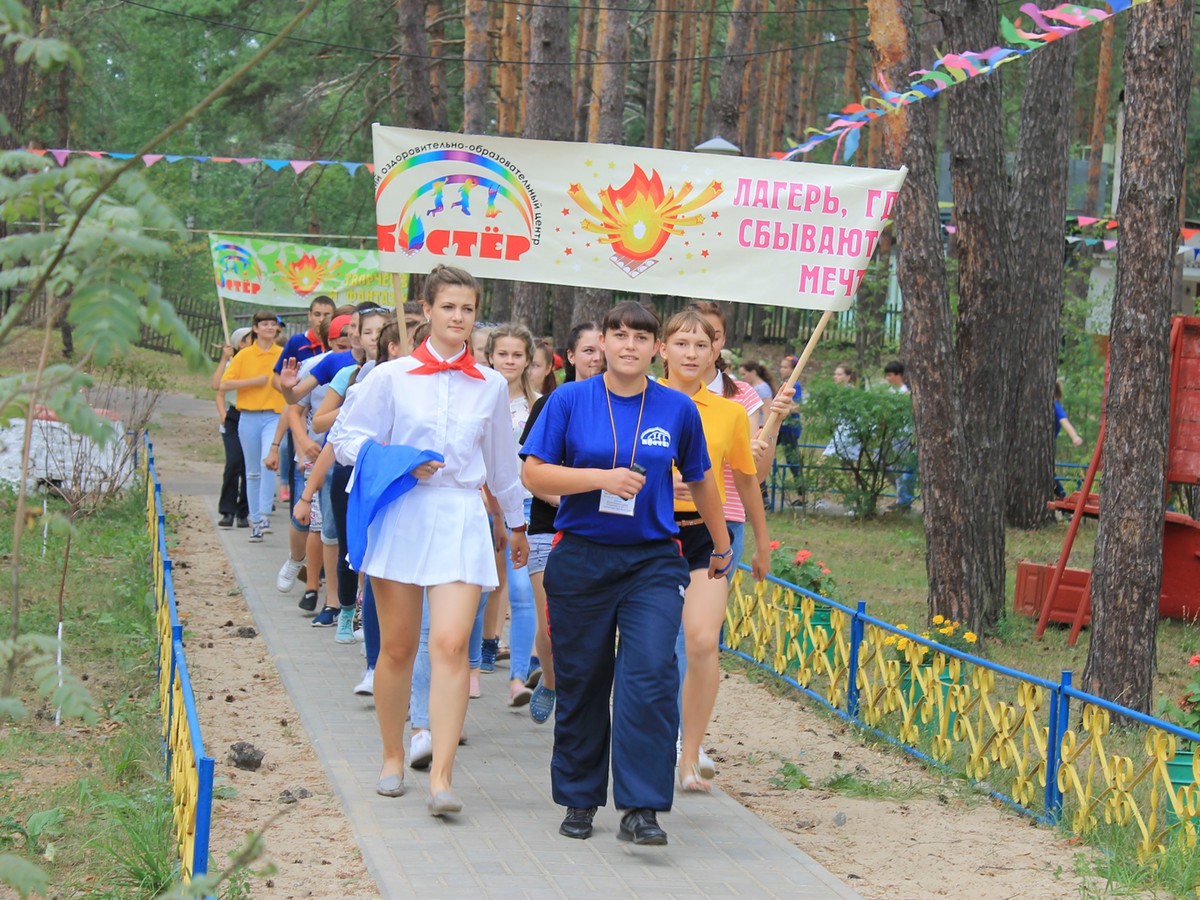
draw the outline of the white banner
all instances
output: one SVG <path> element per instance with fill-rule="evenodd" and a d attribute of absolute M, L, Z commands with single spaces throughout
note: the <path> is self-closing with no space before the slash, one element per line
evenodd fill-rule
<path fill-rule="evenodd" d="M 476 276 L 806 308 L 842 310 L 850 306 L 907 172 L 796 163 L 599 144 L 536 141 L 419 131 L 373 125 L 376 205 L 380 269 L 391 272 L 424 273 L 439 263 L 459 265 Z"/>

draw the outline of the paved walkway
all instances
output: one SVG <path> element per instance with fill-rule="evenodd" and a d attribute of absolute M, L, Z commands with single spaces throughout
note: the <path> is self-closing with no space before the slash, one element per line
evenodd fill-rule
<path fill-rule="evenodd" d="M 553 724 L 534 725 L 526 709 L 513 711 L 503 704 L 507 683 L 505 669 L 483 677 L 484 697 L 470 703 L 467 720 L 469 743 L 460 749 L 456 763 L 456 793 L 465 805 L 464 813 L 441 821 L 425 813 L 426 774 L 408 770 L 409 793 L 396 800 L 375 795 L 380 743 L 371 700 L 350 694 L 364 664 L 360 646 L 336 645 L 332 629 L 314 629 L 297 606 L 301 586 L 284 596 L 275 589 L 275 576 L 286 552 L 286 535 L 280 527 L 261 544 L 250 545 L 243 530 L 219 531 L 239 583 L 305 727 L 352 824 L 366 864 L 383 897 L 460 897 L 485 898 L 624 897 L 683 898 L 725 897 L 848 898 L 859 896 L 732 798 L 715 790 L 711 796 L 678 796 L 674 810 L 660 818 L 671 840 L 667 848 L 639 848 L 616 841 L 619 816 L 611 804 L 597 814 L 595 835 L 588 841 L 572 841 L 556 834 L 563 811 L 550 799 L 549 769 Z M 183 473 L 164 480 L 164 490 L 205 495 L 215 527 L 216 505 L 213 487 Z"/>

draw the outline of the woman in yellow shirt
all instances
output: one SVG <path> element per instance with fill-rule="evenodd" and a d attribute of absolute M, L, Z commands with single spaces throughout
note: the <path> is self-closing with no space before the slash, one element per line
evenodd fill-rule
<path fill-rule="evenodd" d="M 690 309 L 674 315 L 665 325 L 662 352 L 664 363 L 664 385 L 692 396 L 700 414 L 711 465 L 719 473 L 727 461 L 756 539 L 756 549 L 751 563 L 754 580 L 763 580 L 770 567 L 769 541 L 764 508 L 758 482 L 756 458 L 766 448 L 758 441 L 751 442 L 749 418 L 743 405 L 709 391 L 701 377 L 712 360 L 714 329 L 704 316 Z M 687 667 L 682 683 L 682 735 L 678 766 L 680 788 L 686 791 L 709 791 L 709 784 L 699 774 L 699 747 L 712 715 L 719 684 L 718 653 L 719 636 L 726 608 L 729 587 L 725 578 L 709 579 L 707 566 L 714 547 L 688 492 L 677 483 L 675 509 L 682 552 L 688 561 L 691 575 L 684 602 L 682 626 L 686 649 Z M 718 479 L 722 504 L 725 500 L 723 483 Z"/>
<path fill-rule="evenodd" d="M 272 445 L 278 421 L 285 404 L 282 394 L 271 385 L 270 377 L 283 348 L 274 343 L 280 327 L 276 315 L 264 309 L 254 314 L 252 325 L 253 342 L 235 355 L 229 364 L 221 381 L 222 390 L 237 390 L 237 408 L 239 412 L 238 435 L 244 456 L 251 527 L 250 542 L 262 542 L 263 534 L 270 531 L 269 513 L 272 509 L 275 490 L 275 474 L 262 463 Z"/>

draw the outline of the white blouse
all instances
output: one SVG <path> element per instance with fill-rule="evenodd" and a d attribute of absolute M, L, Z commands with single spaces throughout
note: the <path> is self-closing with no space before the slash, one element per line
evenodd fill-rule
<path fill-rule="evenodd" d="M 370 439 L 386 445 L 404 445 L 443 453 L 446 465 L 423 483 L 431 488 L 479 489 L 486 482 L 504 512 L 505 522 L 511 528 L 525 524 L 523 504 L 524 490 L 519 478 L 518 459 L 509 410 L 507 381 L 493 370 L 480 366 L 484 381 L 455 370 L 417 376 L 410 372 L 422 364 L 410 356 L 379 365 L 354 386 L 328 437 L 339 463 L 353 465 L 364 442 Z"/>

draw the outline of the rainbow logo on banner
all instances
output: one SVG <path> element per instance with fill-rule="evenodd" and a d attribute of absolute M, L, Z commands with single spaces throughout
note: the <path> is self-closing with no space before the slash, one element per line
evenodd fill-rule
<path fill-rule="evenodd" d="M 498 254 L 515 259 L 529 247 L 536 232 L 537 202 L 518 171 L 498 160 L 473 149 L 448 148 L 422 151 L 397 161 L 382 172 L 376 187 L 377 204 L 400 175 L 410 178 L 421 169 L 419 186 L 409 192 L 394 223 L 377 225 L 380 250 L 387 252 L 402 252 L 410 256 L 429 246 L 439 253 L 451 246 L 459 248 L 459 255 L 489 255 Z M 520 218 L 521 234 L 504 227 L 513 221 L 512 211 Z"/>
<path fill-rule="evenodd" d="M 212 248 L 218 275 L 219 288 L 242 294 L 255 295 L 261 288 L 263 269 L 253 251 L 240 244 L 229 242 L 220 242 Z"/>

